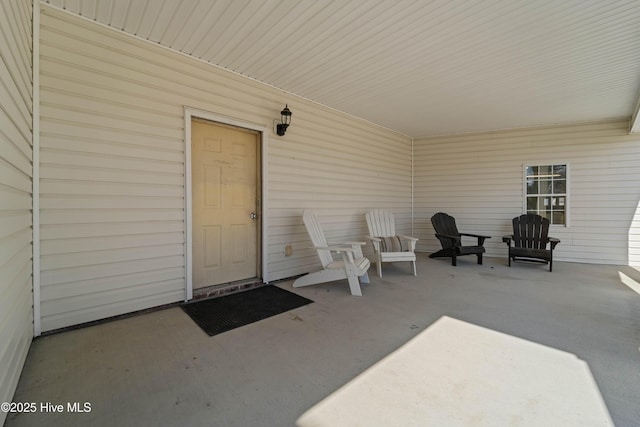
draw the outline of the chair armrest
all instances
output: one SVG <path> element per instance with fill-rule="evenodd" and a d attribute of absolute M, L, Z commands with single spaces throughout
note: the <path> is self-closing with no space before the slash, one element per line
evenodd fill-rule
<path fill-rule="evenodd" d="M 487 239 L 492 237 L 490 236 L 482 235 L 467 233 L 460 233 L 461 236 L 464 236 L 473 237 Z"/>
<path fill-rule="evenodd" d="M 551 248 L 551 250 L 554 250 L 555 246 L 562 241 L 559 240 L 559 239 L 551 237 L 549 237 L 548 240 L 550 244 Z"/>
<path fill-rule="evenodd" d="M 334 252 L 355 252 L 356 249 L 352 248 L 354 247 L 346 246 L 330 245 L 328 246 L 313 246 L 313 249 L 320 250 L 328 250 Z"/>
<path fill-rule="evenodd" d="M 371 236 L 366 236 L 367 238 L 368 239 L 372 241 L 373 242 L 381 242 L 382 240 L 382 239 L 377 237 Z"/>
<path fill-rule="evenodd" d="M 513 239 L 513 235 L 509 235 L 507 236 L 503 236 L 501 240 L 509 246 L 511 246 L 511 242 Z"/>
<path fill-rule="evenodd" d="M 455 236 L 440 234 L 436 233 L 435 235 L 436 237 L 440 237 L 452 240 L 459 240 L 461 239 L 457 236 Z"/>
<path fill-rule="evenodd" d="M 491 236 L 480 235 L 476 234 L 466 233 L 460 233 L 460 236 L 472 237 L 477 238 L 478 246 L 483 246 L 485 238 L 486 239 L 491 238 Z"/>
<path fill-rule="evenodd" d="M 408 243 L 408 251 L 413 253 L 414 251 L 415 253 L 416 246 L 416 242 L 420 239 L 410 236 L 402 235 L 398 235 L 397 238 Z M 401 243 L 401 247 L 402 249 L 402 245 Z"/>
<path fill-rule="evenodd" d="M 363 256 L 362 247 L 366 245 L 366 242 L 357 242 L 352 241 L 348 242 L 342 242 L 328 243 L 329 247 L 339 248 L 343 249 L 333 249 L 331 250 L 343 252 L 348 252 L 352 253 L 352 256 L 356 258 L 362 258 Z M 344 248 L 350 246 L 350 251 L 345 251 Z"/>
<path fill-rule="evenodd" d="M 356 241 L 341 241 L 339 242 L 328 242 L 329 247 L 330 246 L 334 246 L 345 245 L 351 246 L 355 245 L 360 246 L 365 246 L 366 244 L 366 242 Z"/>
<path fill-rule="evenodd" d="M 348 264 L 355 265 L 355 259 L 362 257 L 362 252 L 359 246 L 354 247 L 330 245 L 331 246 L 314 246 L 314 249 L 319 250 L 328 250 L 342 255 L 343 260 L 346 266 Z"/>

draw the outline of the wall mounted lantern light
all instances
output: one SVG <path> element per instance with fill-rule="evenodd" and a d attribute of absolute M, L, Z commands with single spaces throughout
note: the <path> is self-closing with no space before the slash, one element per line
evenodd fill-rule
<path fill-rule="evenodd" d="M 276 123 L 276 131 L 277 135 L 281 136 L 285 135 L 287 129 L 291 122 L 292 112 L 288 109 L 288 105 L 286 104 L 284 109 L 280 112 L 281 116 L 280 123 Z"/>

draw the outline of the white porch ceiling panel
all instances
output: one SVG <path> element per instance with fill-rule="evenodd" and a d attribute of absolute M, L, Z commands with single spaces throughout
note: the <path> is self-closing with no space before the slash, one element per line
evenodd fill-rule
<path fill-rule="evenodd" d="M 423 136 L 590 121 L 633 116 L 640 94 L 640 2 L 636 0 L 536 0 L 424 0 L 420 1 L 356 0 L 44 0 L 48 4 L 186 54 L 410 136 Z"/>

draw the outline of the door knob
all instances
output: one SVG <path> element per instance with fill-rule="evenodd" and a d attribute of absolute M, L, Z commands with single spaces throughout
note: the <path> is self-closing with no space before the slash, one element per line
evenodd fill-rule
<path fill-rule="evenodd" d="M 257 218 L 257 214 L 255 212 L 251 212 L 250 215 L 250 219 L 255 219 Z"/>

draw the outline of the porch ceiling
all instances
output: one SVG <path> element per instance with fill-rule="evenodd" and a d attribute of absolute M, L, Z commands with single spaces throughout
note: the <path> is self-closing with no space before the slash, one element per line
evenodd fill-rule
<path fill-rule="evenodd" d="M 413 137 L 631 117 L 637 111 L 640 92 L 640 9 L 637 0 L 564 1 L 548 0 L 434 0 L 430 1 L 344 0 L 42 0 L 48 4 L 195 57 L 281 89 Z"/>

